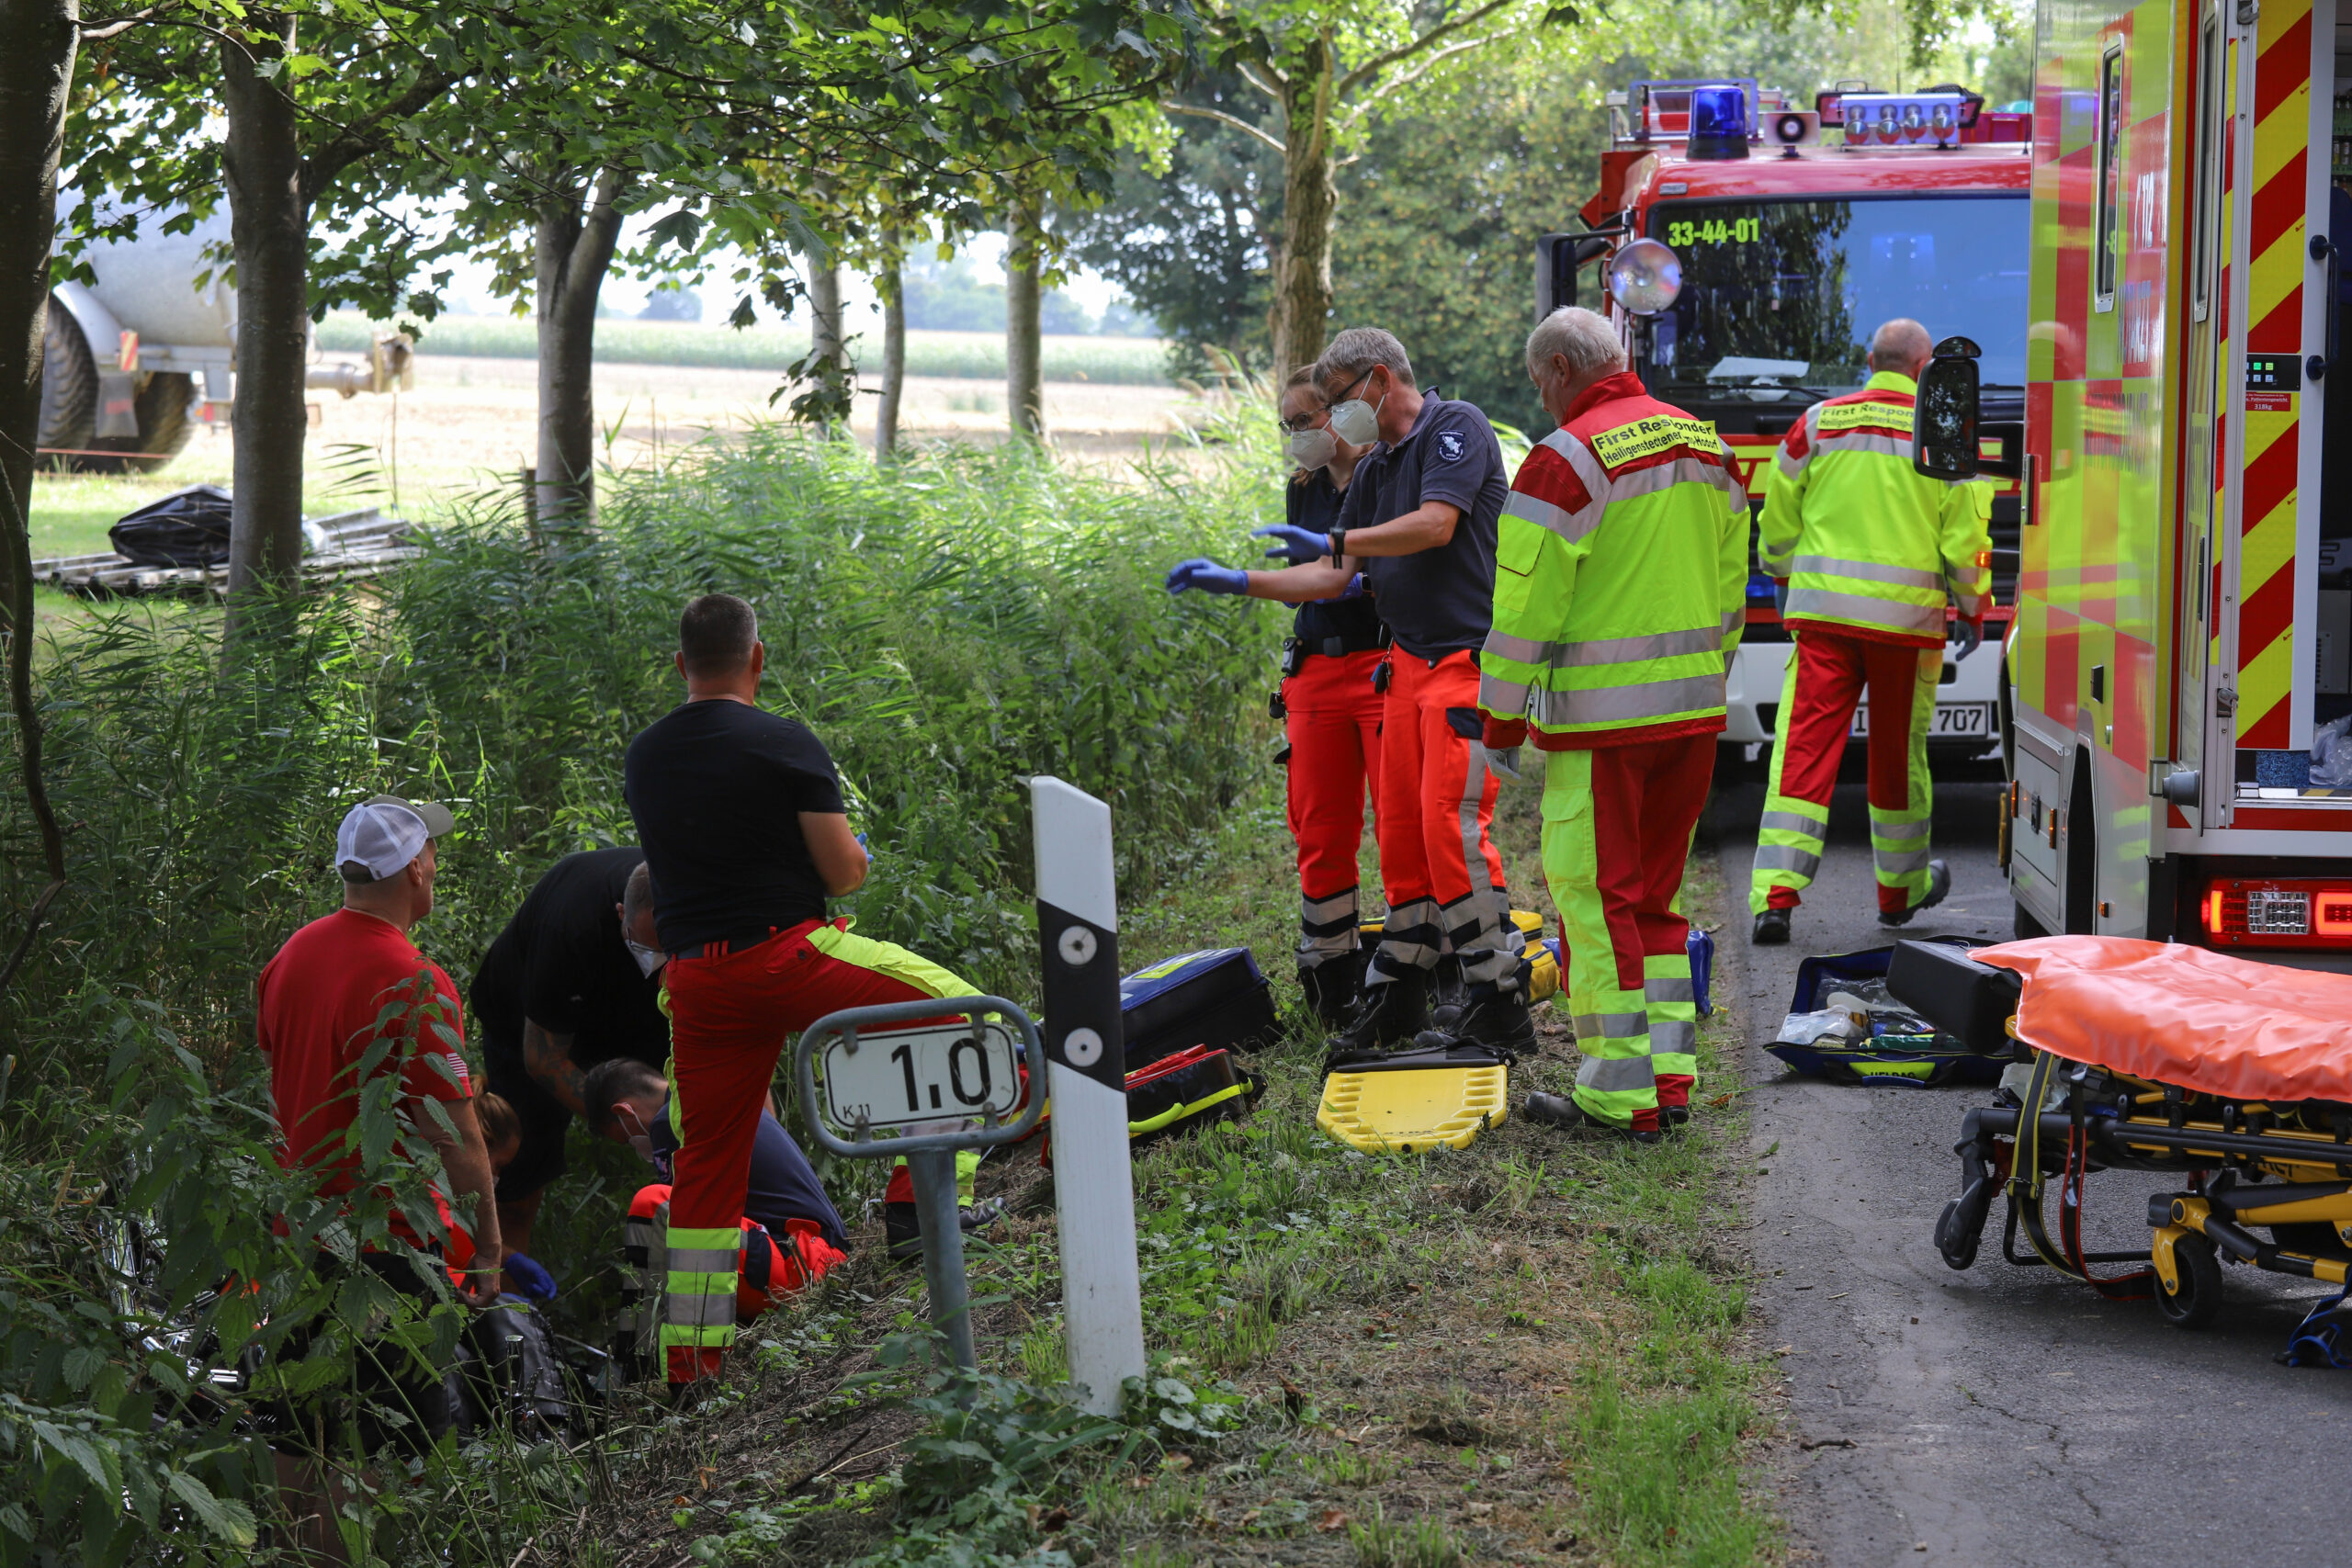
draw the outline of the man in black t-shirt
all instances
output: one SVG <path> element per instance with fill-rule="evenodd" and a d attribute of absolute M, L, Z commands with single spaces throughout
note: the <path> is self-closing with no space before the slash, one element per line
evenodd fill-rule
<path fill-rule="evenodd" d="M 544 874 L 482 957 L 467 1000 L 481 1032 L 489 1088 L 514 1107 L 522 1130 L 519 1151 L 499 1174 L 497 1195 L 503 1241 L 507 1250 L 526 1252 L 545 1188 L 565 1169 L 564 1137 L 571 1119 L 582 1112 L 582 1081 L 588 1067 L 624 1056 L 660 1068 L 668 1055 L 669 1030 L 659 1006 L 661 963 L 642 852 L 628 847 L 568 855 Z"/>
<path fill-rule="evenodd" d="M 1316 367 L 1316 378 L 1330 405 L 1329 427 L 1340 440 L 1379 442 L 1357 469 L 1336 525 L 1321 538 L 1299 527 L 1276 530 L 1296 563 L 1315 562 L 1336 586 L 1362 570 L 1394 642 L 1385 687 L 1375 826 L 1388 912 L 1356 1017 L 1332 1043 L 1335 1054 L 1378 1049 L 1410 1039 L 1427 1024 L 1427 976 L 1448 942 L 1460 960 L 1471 998 L 1453 1032 L 1478 1044 L 1516 1052 L 1533 1046 L 1501 858 L 1488 832 L 1498 787 L 1497 761 L 1481 744 L 1478 655 L 1490 627 L 1498 521 L 1509 490 L 1498 442 L 1478 408 L 1419 389 L 1402 344 L 1382 329 L 1354 328 L 1337 334 Z"/>
<path fill-rule="evenodd" d="M 805 726 L 754 705 L 765 660 L 751 604 L 729 594 L 706 594 L 682 615 L 677 666 L 687 683 L 687 701 L 637 736 L 625 757 L 625 792 L 650 870 L 660 944 L 669 954 L 673 1110 L 678 1134 L 667 1243 L 672 1274 L 661 1338 L 672 1383 L 714 1375 L 734 1336 L 741 1228 L 759 1117 L 786 1035 L 841 1008 L 974 993 L 963 980 L 900 947 L 859 937 L 825 919 L 825 898 L 854 892 L 865 879 L 867 854 L 848 823 L 837 773 L 822 744 Z"/>

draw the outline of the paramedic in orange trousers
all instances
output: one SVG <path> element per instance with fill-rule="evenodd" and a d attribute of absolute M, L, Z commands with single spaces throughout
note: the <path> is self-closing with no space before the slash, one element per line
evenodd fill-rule
<path fill-rule="evenodd" d="M 1286 640 L 1275 707 L 1285 725 L 1288 823 L 1295 841 L 1301 898 L 1298 970 L 1302 990 L 1327 1027 L 1339 1028 L 1354 1007 L 1360 985 L 1359 854 L 1367 795 L 1376 799 L 1382 698 L 1374 682 L 1387 637 L 1359 575 L 1334 599 L 1314 568 L 1247 570 L 1193 557 L 1169 572 L 1168 591 L 1241 594 L 1299 605 L 1291 637 Z M 1357 463 L 1370 448 L 1340 442 L 1329 431 L 1329 410 L 1309 366 L 1293 373 L 1278 404 L 1290 457 L 1299 465 L 1285 491 L 1286 522 L 1321 535 L 1332 528 Z"/>
<path fill-rule="evenodd" d="M 1478 656 L 1491 624 L 1498 519 L 1510 490 L 1494 429 L 1476 406 L 1419 389 L 1403 346 L 1386 331 L 1358 327 L 1337 333 L 1314 369 L 1336 437 L 1377 446 L 1360 462 L 1337 523 L 1326 535 L 1289 525 L 1269 529 L 1293 562 L 1307 567 L 1300 585 L 1336 594 L 1361 570 L 1394 644 L 1385 660 L 1376 828 L 1387 912 L 1356 1014 L 1331 1042 L 1330 1062 L 1409 1042 L 1429 1025 L 1429 974 L 1450 943 L 1470 993 L 1465 1010 L 1445 1031 L 1455 1039 L 1506 1055 L 1533 1046 L 1501 860 L 1489 833 L 1498 785 L 1498 761 L 1481 743 Z"/>

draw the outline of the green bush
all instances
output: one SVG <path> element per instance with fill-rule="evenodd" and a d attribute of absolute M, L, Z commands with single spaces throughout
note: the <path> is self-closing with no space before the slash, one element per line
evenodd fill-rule
<path fill-rule="evenodd" d="M 783 371 L 809 352 L 806 330 L 604 320 L 596 325 L 595 358 L 602 362 Z M 1056 335 L 1042 342 L 1044 380 L 1157 386 L 1168 384 L 1166 352 L 1157 340 Z M 447 316 L 422 325 L 418 352 L 429 355 L 532 358 L 537 355 L 535 323 L 526 318 Z M 910 331 L 907 335 L 906 373 L 912 377 L 1001 379 L 1007 372 L 1001 334 Z M 366 351 L 378 327 L 355 311 L 332 314 L 314 329 L 318 347 L 335 352 Z M 879 321 L 851 345 L 869 381 L 879 374 Z"/>

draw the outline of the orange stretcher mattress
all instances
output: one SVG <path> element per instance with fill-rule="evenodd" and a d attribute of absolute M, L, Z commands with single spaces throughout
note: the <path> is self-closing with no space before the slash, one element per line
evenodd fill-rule
<path fill-rule="evenodd" d="M 2197 947 L 2117 937 L 2052 936 L 1976 950 L 1969 957 L 2019 973 L 2026 981 L 2015 1030 L 2022 1040 L 2063 1057 L 2211 1095 L 2237 1100 L 2352 1101 L 2352 976 L 2255 963 Z"/>

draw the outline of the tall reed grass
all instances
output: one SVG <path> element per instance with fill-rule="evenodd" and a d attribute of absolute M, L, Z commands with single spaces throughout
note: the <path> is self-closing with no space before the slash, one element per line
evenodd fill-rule
<path fill-rule="evenodd" d="M 726 589 L 755 603 L 769 651 L 768 705 L 804 717 L 832 750 L 876 856 L 871 881 L 847 908 L 866 932 L 905 942 L 1001 995 L 1035 995 L 1025 776 L 1054 773 L 1112 803 L 1124 897 L 1139 899 L 1191 864 L 1268 748 L 1261 705 L 1283 619 L 1271 606 L 1166 595 L 1165 565 L 1194 552 L 1237 558 L 1279 501 L 1278 469 L 1264 436 L 1238 425 L 1182 462 L 1148 458 L 1124 483 L 1070 471 L 1025 448 L 946 449 L 882 470 L 854 448 L 775 429 L 613 479 L 601 526 L 536 547 L 490 502 L 435 529 L 423 558 L 374 592 L 308 605 L 283 643 L 223 651 L 210 618 L 118 609 L 57 635 L 41 660 L 54 799 L 70 829 L 71 883 L 0 1013 L 11 1066 L 0 1077 L 0 1563 L 89 1530 L 125 1488 L 167 1497 L 105 1529 L 185 1530 L 214 1500 L 261 1499 L 265 1459 L 229 1427 L 152 1420 L 157 1371 L 76 1213 L 149 1203 L 183 1304 L 210 1259 L 283 1255 L 267 1216 L 282 1188 L 254 1168 L 269 1138 L 263 1066 L 251 1043 L 254 974 L 290 931 L 336 904 L 333 831 L 349 803 L 380 790 L 452 801 L 461 825 L 442 855 L 437 908 L 415 934 L 461 986 L 530 883 L 561 853 L 633 838 L 619 784 L 627 741 L 683 695 L 669 662 L 678 609 L 695 593 Z M 13 792 L 0 801 L 0 906 L 22 911 L 40 884 L 28 821 Z M 209 1539 L 232 1551 L 252 1522 L 233 1508 Z M 55 1412 L 101 1393 L 79 1428 Z M 141 1550 L 123 1536 L 92 1560 Z"/>

